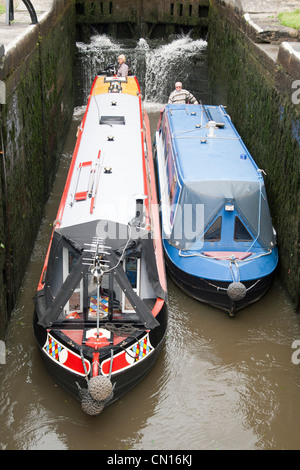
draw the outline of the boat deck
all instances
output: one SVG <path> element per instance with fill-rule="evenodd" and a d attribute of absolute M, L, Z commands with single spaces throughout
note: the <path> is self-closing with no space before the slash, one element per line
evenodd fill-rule
<path fill-rule="evenodd" d="M 147 191 L 143 154 L 144 150 L 142 118 L 137 86 L 133 78 L 128 79 L 127 92 L 107 93 L 108 84 L 103 85 L 103 77 L 98 77 L 94 85 L 81 126 L 77 145 L 75 149 L 70 176 L 65 192 L 65 199 L 64 204 L 61 208 L 60 227 L 63 228 L 74 225 L 74 219 L 78 224 L 90 222 L 94 220 L 110 220 L 127 226 L 128 222 L 135 216 L 136 206 L 136 195 L 144 195 Z M 112 186 L 119 189 L 111 192 Z"/>
<path fill-rule="evenodd" d="M 227 180 L 234 181 L 257 181 L 261 174 L 257 172 L 257 167 L 226 112 L 222 106 L 176 105 L 169 105 L 165 107 L 172 116 L 170 123 L 170 129 L 175 149 L 175 153 L 181 157 L 177 157 L 179 174 L 183 182 Z M 210 131 L 209 121 L 214 121 L 217 125 Z"/>

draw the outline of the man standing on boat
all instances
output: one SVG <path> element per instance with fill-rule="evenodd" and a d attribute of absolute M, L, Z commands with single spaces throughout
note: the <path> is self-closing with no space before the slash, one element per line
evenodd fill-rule
<path fill-rule="evenodd" d="M 126 58 L 124 54 L 120 54 L 122 55 L 119 55 L 118 60 L 119 66 L 117 74 L 118 77 L 127 77 L 128 75 L 128 65 L 124 62 L 126 62 Z"/>
<path fill-rule="evenodd" d="M 198 104 L 198 102 L 196 99 L 188 90 L 182 89 L 182 83 L 180 82 L 176 82 L 175 85 L 175 89 L 170 95 L 168 101 L 169 104 L 188 104 L 186 103 L 194 104 Z"/>

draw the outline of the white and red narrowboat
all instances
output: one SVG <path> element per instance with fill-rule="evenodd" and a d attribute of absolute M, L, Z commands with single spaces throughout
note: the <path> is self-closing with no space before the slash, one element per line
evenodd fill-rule
<path fill-rule="evenodd" d="M 34 329 L 39 349 L 48 369 L 58 383 L 80 401 L 83 409 L 87 414 L 96 415 L 139 383 L 152 368 L 163 346 L 168 321 L 167 290 L 151 144 L 149 120 L 143 108 L 139 84 L 135 75 L 124 78 L 102 74 L 96 77 L 92 86 L 84 116 L 79 128 L 74 152 L 35 299 Z"/>

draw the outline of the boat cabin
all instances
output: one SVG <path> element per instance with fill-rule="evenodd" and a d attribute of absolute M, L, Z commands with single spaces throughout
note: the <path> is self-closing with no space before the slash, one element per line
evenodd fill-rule
<path fill-rule="evenodd" d="M 164 234 L 171 244 L 182 250 L 201 250 L 218 251 L 222 250 L 240 252 L 248 251 L 255 245 L 263 250 L 271 250 L 275 243 L 275 234 L 273 230 L 262 172 L 257 166 L 244 144 L 223 107 L 219 106 L 186 105 L 167 105 L 162 113 L 159 131 L 161 151 L 164 156 L 160 175 L 166 175 L 164 190 L 161 195 L 162 209 L 165 214 L 163 221 Z"/>

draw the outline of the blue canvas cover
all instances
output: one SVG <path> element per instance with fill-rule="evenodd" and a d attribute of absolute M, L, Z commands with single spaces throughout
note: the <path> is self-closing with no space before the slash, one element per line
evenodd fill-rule
<path fill-rule="evenodd" d="M 170 238 L 170 242 L 183 250 L 190 250 L 195 242 L 201 237 L 208 226 L 227 203 L 231 203 L 247 227 L 266 251 L 272 249 L 276 243 L 270 214 L 262 171 L 258 168 L 244 144 L 223 107 L 195 105 L 181 105 L 166 105 L 163 121 L 163 131 L 165 135 L 166 149 L 169 155 L 168 159 L 174 162 L 173 174 L 176 174 L 177 184 L 180 189 L 172 205 L 174 217 Z M 193 230 L 186 229 L 193 226 Z"/>

